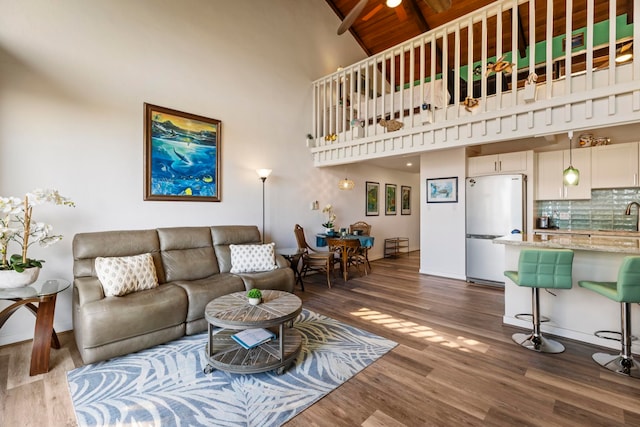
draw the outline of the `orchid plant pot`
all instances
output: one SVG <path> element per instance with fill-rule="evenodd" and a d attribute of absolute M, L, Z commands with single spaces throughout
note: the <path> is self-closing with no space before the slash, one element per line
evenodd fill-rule
<path fill-rule="evenodd" d="M 39 267 L 26 268 L 23 272 L 18 272 L 14 270 L 0 270 L 0 288 L 16 288 L 28 286 L 36 281 L 39 275 L 40 269 Z"/>

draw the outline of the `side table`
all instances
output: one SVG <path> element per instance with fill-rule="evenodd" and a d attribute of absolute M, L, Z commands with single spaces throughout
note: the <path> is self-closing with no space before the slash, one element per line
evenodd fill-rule
<path fill-rule="evenodd" d="M 409 238 L 403 237 L 385 238 L 384 257 L 396 257 L 400 255 L 404 251 L 408 257 L 409 253 Z"/>
<path fill-rule="evenodd" d="M 18 308 L 25 306 L 36 318 L 30 369 L 31 376 L 49 372 L 50 352 L 51 347 L 60 349 L 60 343 L 53 327 L 54 316 L 57 294 L 67 289 L 70 285 L 69 281 L 62 279 L 50 279 L 37 282 L 29 286 L 17 288 L 0 288 L 0 300 L 6 300 L 15 302 L 0 312 L 0 329 Z"/>
<path fill-rule="evenodd" d="M 282 256 L 290 262 L 290 266 L 294 273 L 295 279 L 295 283 L 300 285 L 302 291 L 304 291 L 304 286 L 301 273 L 298 267 L 300 259 L 306 251 L 305 249 L 295 248 L 282 248 L 275 251 Z"/>

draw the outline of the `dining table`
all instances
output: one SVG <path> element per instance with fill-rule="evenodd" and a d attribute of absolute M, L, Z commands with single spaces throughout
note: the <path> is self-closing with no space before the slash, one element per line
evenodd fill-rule
<path fill-rule="evenodd" d="M 348 281 L 348 268 L 349 252 L 348 241 L 358 240 L 361 247 L 372 248 L 374 241 L 374 237 L 362 235 L 344 234 L 337 234 L 334 236 L 330 236 L 324 233 L 316 234 L 316 246 L 318 247 L 329 246 L 340 249 L 342 271 L 344 280 Z M 365 266 L 365 272 L 366 270 L 366 264 Z"/>
<path fill-rule="evenodd" d="M 361 235 L 347 234 L 343 236 L 337 233 L 333 236 L 330 236 L 324 233 L 317 233 L 316 236 L 316 247 L 327 247 L 327 237 L 339 238 L 346 239 L 358 239 L 362 247 L 370 248 L 373 246 L 375 238 L 371 236 L 365 235 Z"/>

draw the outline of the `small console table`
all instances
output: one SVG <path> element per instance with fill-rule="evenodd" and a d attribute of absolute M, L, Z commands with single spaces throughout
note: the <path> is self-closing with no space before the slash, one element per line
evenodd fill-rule
<path fill-rule="evenodd" d="M 15 311 L 24 305 L 36 318 L 30 369 L 31 376 L 49 372 L 50 352 L 51 347 L 60 349 L 60 343 L 53 327 L 55 306 L 57 294 L 67 289 L 70 285 L 69 281 L 62 279 L 50 279 L 37 282 L 30 286 L 15 288 L 0 288 L 0 300 L 6 300 L 15 302 L 0 312 L 0 327 L 2 327 Z M 38 304 L 37 308 L 34 303 Z"/>
<path fill-rule="evenodd" d="M 384 257 L 395 257 L 399 256 L 402 252 L 406 252 L 408 257 L 409 251 L 409 238 L 403 237 L 385 238 L 384 253 Z"/>

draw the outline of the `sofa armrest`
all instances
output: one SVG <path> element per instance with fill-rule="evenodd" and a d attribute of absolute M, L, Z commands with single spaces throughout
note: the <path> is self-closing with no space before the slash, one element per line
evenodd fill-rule
<path fill-rule="evenodd" d="M 74 291 L 78 297 L 78 302 L 79 306 L 83 306 L 87 303 L 100 300 L 105 297 L 102 285 L 98 278 L 94 277 L 82 277 L 74 279 Z"/>
<path fill-rule="evenodd" d="M 288 260 L 281 255 L 280 254 L 276 254 L 275 257 L 275 262 L 278 268 L 289 268 L 290 266 L 290 264 Z"/>

